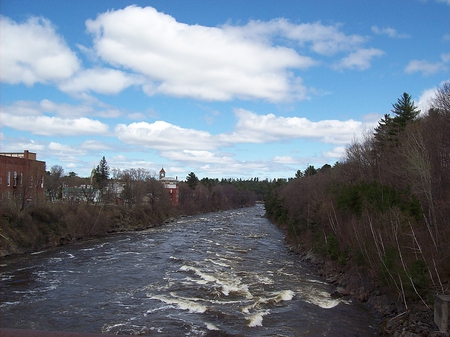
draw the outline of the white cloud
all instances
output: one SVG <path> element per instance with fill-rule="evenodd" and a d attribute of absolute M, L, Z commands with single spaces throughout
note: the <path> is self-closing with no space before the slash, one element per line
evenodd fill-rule
<path fill-rule="evenodd" d="M 443 53 L 445 54 L 441 54 L 441 59 L 444 60 L 442 61 L 446 63 L 450 62 L 450 53 Z"/>
<path fill-rule="evenodd" d="M 450 79 L 447 79 L 449 80 L 442 81 L 439 86 L 440 87 L 435 87 L 424 90 L 419 97 L 416 103 L 416 104 L 423 114 L 424 113 L 428 112 L 428 111 L 431 106 L 431 102 L 435 97 L 439 88 L 446 83 L 450 83 Z"/>
<path fill-rule="evenodd" d="M 409 38 L 411 37 L 407 34 L 402 34 L 398 33 L 395 29 L 389 27 L 385 28 L 380 28 L 377 26 L 372 26 L 371 29 L 373 33 L 380 35 L 386 35 L 390 37 L 391 38 Z"/>
<path fill-rule="evenodd" d="M 417 72 L 422 72 L 422 74 L 426 76 L 435 74 L 439 72 L 447 71 L 447 67 L 444 62 L 431 63 L 425 60 L 411 60 L 408 64 L 405 69 L 405 72 L 409 74 Z"/>
<path fill-rule="evenodd" d="M 208 165 L 212 165 L 216 164 L 225 165 L 234 163 L 231 157 L 227 156 L 221 156 L 209 151 L 195 150 L 197 151 L 187 150 L 180 151 L 165 151 L 161 152 L 162 156 L 172 160 L 180 162 L 199 163 L 208 163 Z"/>
<path fill-rule="evenodd" d="M 108 130 L 108 126 L 98 121 L 85 118 L 66 119 L 58 117 L 40 116 L 29 116 L 25 118 L 22 116 L 18 116 L 10 114 L 2 114 L 2 125 L 15 130 L 26 131 L 34 134 L 48 136 L 56 135 L 69 136 L 94 134 L 96 135 L 107 134 Z"/>
<path fill-rule="evenodd" d="M 83 155 L 87 152 L 80 150 L 80 148 L 76 146 L 72 146 L 55 142 L 50 142 L 48 145 L 48 149 L 54 154 L 63 155 L 64 157 L 78 155 Z"/>
<path fill-rule="evenodd" d="M 44 83 L 63 80 L 72 76 L 80 67 L 78 58 L 70 49 L 62 38 L 55 31 L 48 20 L 34 17 L 29 19 L 24 23 L 19 24 L 2 15 L 0 18 L 0 38 L 1 52 L 0 63 L 1 79 L 3 82 L 15 84 L 20 83 L 24 83 L 29 86 L 39 82 Z"/>
<path fill-rule="evenodd" d="M 2 114 L 6 114 L 5 115 L 9 113 L 18 116 L 36 116 L 41 115 L 41 113 L 38 102 L 33 101 L 29 101 L 19 100 L 21 101 L 17 101 L 12 104 L 8 106 L 1 106 L 1 108 Z M 0 124 L 2 120 L 0 117 Z"/>
<path fill-rule="evenodd" d="M 422 114 L 427 112 L 429 110 L 430 106 L 431 99 L 435 97 L 437 90 L 437 88 L 431 88 L 423 91 L 420 96 L 417 102 L 416 101 L 416 106 L 420 109 Z"/>
<path fill-rule="evenodd" d="M 46 146 L 41 143 L 33 140 L 20 138 L 18 139 L 14 139 L 14 141 L 9 144 L 2 144 L 2 151 L 7 152 L 17 152 L 19 148 L 20 149 L 25 149 L 29 150 L 33 152 L 39 152 L 41 154 L 45 147 Z M 41 156 L 37 158 L 38 160 L 42 160 L 42 156 Z"/>
<path fill-rule="evenodd" d="M 59 85 L 60 90 L 70 93 L 77 93 L 87 91 L 91 91 L 102 94 L 117 94 L 132 85 L 142 84 L 144 81 L 141 76 L 129 75 L 119 70 L 103 68 L 96 68 L 82 71 L 78 73 L 73 77 Z"/>
<path fill-rule="evenodd" d="M 287 164 L 297 164 L 300 162 L 294 158 L 290 156 L 275 156 L 272 161 L 276 163 Z"/>
<path fill-rule="evenodd" d="M 39 114 L 44 113 L 48 113 L 55 114 L 59 116 L 72 118 L 84 116 L 94 114 L 94 109 L 92 106 L 83 104 L 79 105 L 73 105 L 65 103 L 56 103 L 47 99 L 43 99 L 36 108 Z"/>
<path fill-rule="evenodd" d="M 349 143 L 355 134 L 360 134 L 364 128 L 364 123 L 353 120 L 342 121 L 336 120 L 324 120 L 316 122 L 309 121 L 305 118 L 295 117 L 277 117 L 273 114 L 263 115 L 258 115 L 252 112 L 242 109 L 236 109 L 235 112 L 238 120 L 235 130 L 232 134 L 223 134 L 219 136 L 222 141 L 232 143 L 258 143 L 278 141 L 299 138 L 305 138 L 316 139 L 326 143 L 339 144 Z"/>
<path fill-rule="evenodd" d="M 346 148 L 345 146 L 341 146 L 333 148 L 329 151 L 323 152 L 323 157 L 328 158 L 343 158 L 344 154 L 345 154 Z"/>
<path fill-rule="evenodd" d="M 382 50 L 373 48 L 367 49 L 360 49 L 352 53 L 345 57 L 338 63 L 334 65 L 334 69 L 353 69 L 364 70 L 370 68 L 371 64 L 372 58 L 377 57 L 384 55 L 384 53 Z"/>
<path fill-rule="evenodd" d="M 179 97 L 190 97 L 203 100 L 229 100 L 234 98 L 249 99 L 256 98 L 275 102 L 291 99 L 305 99 L 306 95 L 306 88 L 299 77 L 292 74 L 291 69 L 305 69 L 319 64 L 308 56 L 300 55 L 295 49 L 276 44 L 279 38 L 292 41 L 297 48 L 308 47 L 310 51 L 323 55 L 352 51 L 357 54 L 352 56 L 353 62 L 346 67 L 368 68 L 372 57 L 380 55 L 381 51 L 373 49 L 358 50 L 365 39 L 358 35 L 346 35 L 339 30 L 339 26 L 326 26 L 320 23 L 294 25 L 283 18 L 267 22 L 251 21 L 245 26 L 233 26 L 228 24 L 221 27 L 210 27 L 180 23 L 173 18 L 150 7 L 130 6 L 120 10 L 111 11 L 98 15 L 96 19 L 86 21 L 87 30 L 94 36 L 94 52 L 104 61 L 115 67 L 119 66 L 145 76 L 148 82 L 141 84 L 146 95 L 162 94 Z M 112 92 L 118 91 L 130 83 L 116 78 L 117 87 L 112 88 Z M 140 81 L 133 78 L 134 84 Z"/>
<path fill-rule="evenodd" d="M 46 114 L 56 115 L 65 118 L 89 117 L 96 116 L 107 118 L 115 118 L 123 114 L 121 111 L 108 105 L 102 103 L 98 101 L 92 102 L 88 104 L 84 102 L 78 105 L 74 105 L 66 103 L 57 103 L 47 99 L 44 99 L 39 102 L 33 101 L 16 101 L 10 105 L 1 107 L 3 113 L 18 116 L 40 116 Z"/>
<path fill-rule="evenodd" d="M 157 121 L 153 123 L 141 122 L 133 123 L 128 125 L 122 124 L 118 124 L 115 129 L 116 136 L 124 143 L 149 148 L 168 151 L 173 150 L 181 151 L 184 150 L 210 150 L 217 147 L 217 142 L 212 135 L 207 132 L 191 129 L 182 128 L 163 121 Z"/>
<path fill-rule="evenodd" d="M 88 140 L 80 144 L 80 148 L 84 149 L 85 150 L 111 150 L 113 149 L 112 146 L 106 144 L 102 142 L 95 140 Z"/>
<path fill-rule="evenodd" d="M 148 117 L 144 114 L 140 112 L 135 112 L 137 113 L 132 113 L 128 114 L 128 118 L 134 120 L 143 120 L 147 118 Z"/>
<path fill-rule="evenodd" d="M 250 40 L 226 33 L 223 29 L 196 25 L 192 26 L 177 22 L 173 17 L 159 12 L 150 7 L 143 8 L 130 6 L 124 9 L 101 14 L 94 20 L 86 20 L 87 30 L 94 35 L 94 49 L 103 60 L 115 65 L 119 65 L 145 76 L 154 83 L 144 86 L 144 91 L 148 94 L 160 93 L 176 96 L 184 96 L 207 100 L 227 100 L 234 97 L 249 98 L 260 98 L 276 101 L 286 99 L 290 94 L 293 80 L 286 70 L 290 68 L 306 68 L 315 64 L 309 57 L 300 56 L 292 49 Z"/>
<path fill-rule="evenodd" d="M 305 46 L 316 53 L 324 55 L 331 55 L 340 52 L 344 52 L 356 49 L 366 41 L 364 37 L 357 35 L 346 35 L 339 30 L 340 25 L 331 26 L 333 25 L 326 26 L 319 22 L 314 23 L 294 24 L 285 19 L 280 18 L 268 22 L 256 21 L 250 21 L 246 26 L 238 26 L 224 25 L 225 32 L 230 32 L 242 38 L 264 42 L 269 44 L 273 38 L 280 36 L 291 40 L 297 42 L 299 46 Z"/>

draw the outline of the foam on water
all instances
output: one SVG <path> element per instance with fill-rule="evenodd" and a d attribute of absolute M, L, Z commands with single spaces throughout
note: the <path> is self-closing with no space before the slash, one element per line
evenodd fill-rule
<path fill-rule="evenodd" d="M 205 259 L 205 262 L 210 262 L 216 265 L 223 267 L 230 268 L 230 265 L 225 263 L 210 259 Z"/>
<path fill-rule="evenodd" d="M 235 293 L 240 294 L 248 298 L 252 298 L 253 296 L 250 292 L 247 285 L 241 283 L 241 279 L 234 274 L 228 275 L 224 273 L 220 273 L 216 271 L 216 274 L 209 274 L 200 270 L 201 269 L 191 266 L 183 265 L 179 270 L 186 271 L 191 271 L 201 278 L 198 280 L 193 280 L 199 284 L 203 284 L 212 283 L 219 285 L 221 287 L 221 291 L 225 296 L 229 296 L 231 293 Z"/>
<path fill-rule="evenodd" d="M 263 311 L 257 312 L 251 315 L 246 317 L 246 318 L 248 321 L 248 325 L 249 327 L 253 327 L 262 326 L 263 318 L 265 316 L 269 314 L 270 312 L 269 310 L 265 310 Z"/>
<path fill-rule="evenodd" d="M 192 313 L 202 313 L 206 312 L 207 308 L 207 306 L 201 304 L 196 302 L 196 301 L 186 299 L 178 297 L 170 297 L 158 295 L 154 295 L 148 294 L 147 296 L 152 299 L 156 299 L 161 301 L 167 304 L 172 304 L 176 305 L 179 309 L 183 310 L 187 310 Z"/>
<path fill-rule="evenodd" d="M 218 327 L 211 323 L 205 323 L 207 329 L 211 331 L 220 331 L 220 329 Z"/>
<path fill-rule="evenodd" d="M 335 307 L 341 303 L 347 303 L 340 300 L 342 299 L 336 298 L 332 298 L 330 293 L 329 292 L 317 290 L 317 289 L 312 287 L 311 286 L 310 291 L 304 291 L 307 289 L 304 289 L 303 296 L 305 297 L 304 300 L 309 303 L 312 304 L 316 305 L 324 309 L 330 309 Z"/>

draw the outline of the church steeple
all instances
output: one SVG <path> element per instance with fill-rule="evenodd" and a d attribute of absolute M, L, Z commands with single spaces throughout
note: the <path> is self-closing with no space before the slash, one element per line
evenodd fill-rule
<path fill-rule="evenodd" d="M 165 171 L 162 167 L 159 173 L 159 178 L 160 180 L 165 177 Z"/>

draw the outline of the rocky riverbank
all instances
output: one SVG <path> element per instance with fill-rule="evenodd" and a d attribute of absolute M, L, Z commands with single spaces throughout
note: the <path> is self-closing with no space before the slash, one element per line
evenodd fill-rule
<path fill-rule="evenodd" d="M 379 317 L 380 336 L 411 337 L 449 337 L 449 333 L 441 333 L 434 322 L 434 309 L 432 305 L 426 306 L 422 303 L 415 303 L 411 304 L 406 308 L 399 298 L 397 299 L 385 289 L 381 287 L 376 277 L 363 270 L 351 265 L 350 263 L 343 266 L 334 261 L 324 259 L 310 252 L 304 253 L 300 253 L 292 248 L 292 252 L 299 255 L 302 260 L 316 270 L 319 275 L 325 278 L 328 282 L 337 288 L 333 296 L 350 298 L 359 301 L 375 312 Z"/>

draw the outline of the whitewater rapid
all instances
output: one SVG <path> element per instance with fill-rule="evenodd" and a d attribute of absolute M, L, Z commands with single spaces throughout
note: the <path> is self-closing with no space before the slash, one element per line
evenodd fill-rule
<path fill-rule="evenodd" d="M 263 217 L 264 209 L 259 205 L 255 207 L 183 218 L 173 223 L 141 232 L 115 234 L 103 239 L 64 247 L 36 254 L 2 259 L 0 263 L 1 278 L 0 299 L 0 327 L 61 331 L 160 336 L 206 336 L 219 331 L 222 335 L 267 336 L 376 336 L 376 325 L 370 313 L 356 303 L 333 297 L 334 288 L 319 278 L 290 252 L 284 241 L 282 232 Z"/>

